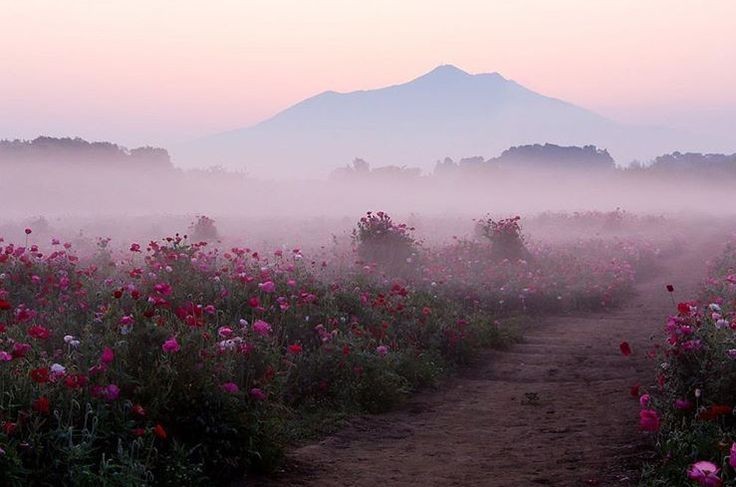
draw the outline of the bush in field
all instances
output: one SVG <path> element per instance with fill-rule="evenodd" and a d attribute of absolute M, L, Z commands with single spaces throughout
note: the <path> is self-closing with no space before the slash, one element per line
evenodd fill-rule
<path fill-rule="evenodd" d="M 210 241 L 217 240 L 219 236 L 217 229 L 215 225 L 215 220 L 204 215 L 196 216 L 196 221 L 191 224 L 190 231 L 191 236 L 194 241 Z"/>
<path fill-rule="evenodd" d="M 735 247 L 729 246 L 726 251 L 716 262 L 706 283 L 705 295 L 709 304 L 699 305 L 695 302 L 679 303 L 676 314 L 668 319 L 665 328 L 665 342 L 658 357 L 661 365 L 657 378 L 658 386 L 640 397 L 642 408 L 642 428 L 657 432 L 657 445 L 663 459 L 646 467 L 644 473 L 646 485 L 660 486 L 685 485 L 736 485 L 736 342 L 736 330 L 734 262 Z M 711 474 L 701 476 L 704 464 L 698 462 L 706 462 Z"/>
<path fill-rule="evenodd" d="M 492 244 L 492 255 L 496 260 L 510 259 L 508 260 L 528 259 L 531 255 L 526 248 L 525 243 L 520 224 L 520 216 L 498 220 L 494 220 L 489 215 L 477 222 L 478 233 Z"/>
<path fill-rule="evenodd" d="M 380 211 L 376 213 L 370 212 L 361 218 L 353 232 L 353 238 L 357 246 L 358 254 L 362 260 L 371 263 L 376 263 L 388 269 L 399 271 L 411 267 L 413 257 L 416 255 L 416 242 L 410 234 L 414 229 L 404 224 L 395 224 L 387 213 Z"/>

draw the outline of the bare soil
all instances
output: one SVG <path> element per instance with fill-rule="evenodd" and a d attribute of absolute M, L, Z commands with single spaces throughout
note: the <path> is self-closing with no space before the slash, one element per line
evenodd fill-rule
<path fill-rule="evenodd" d="M 704 259 L 694 250 L 666 259 L 656 275 L 637 283 L 636 296 L 619 309 L 606 313 L 572 315 L 540 319 L 526 334 L 524 341 L 505 351 L 488 352 L 476 367 L 446 381 L 438 390 L 417 394 L 404 408 L 388 414 L 354 418 L 346 428 L 320 442 L 291 450 L 284 470 L 272 478 L 255 481 L 256 485 L 345 486 L 515 486 L 636 485 L 642 462 L 651 455 L 647 435 L 638 431 L 638 401 L 628 392 L 634 384 L 651 384 L 655 363 L 645 356 L 655 340 L 659 343 L 666 316 L 674 311 L 671 298 L 664 285 L 674 284 L 677 298 L 692 298 L 705 271 Z M 618 349 L 622 340 L 630 343 L 634 354 L 625 358 Z"/>

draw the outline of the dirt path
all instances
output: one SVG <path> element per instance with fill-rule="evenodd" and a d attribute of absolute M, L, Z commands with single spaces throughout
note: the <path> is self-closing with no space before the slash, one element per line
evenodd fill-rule
<path fill-rule="evenodd" d="M 639 403 L 630 397 L 629 388 L 636 383 L 650 384 L 652 363 L 643 356 L 653 335 L 658 339 L 666 315 L 672 311 L 672 303 L 663 286 L 673 283 L 682 299 L 690 298 L 704 272 L 703 259 L 694 251 L 668 259 L 659 275 L 637 284 L 637 296 L 621 309 L 607 314 L 592 314 L 546 319 L 527 333 L 524 342 L 505 352 L 490 352 L 483 365 L 446 382 L 440 390 L 417 395 L 405 409 L 384 415 L 356 418 L 349 427 L 319 443 L 292 451 L 286 471 L 266 485 L 351 486 L 514 486 L 635 485 L 642 454 L 646 452 L 644 437 L 637 430 Z M 630 342 L 635 354 L 625 359 L 618 350 L 623 340 Z"/>

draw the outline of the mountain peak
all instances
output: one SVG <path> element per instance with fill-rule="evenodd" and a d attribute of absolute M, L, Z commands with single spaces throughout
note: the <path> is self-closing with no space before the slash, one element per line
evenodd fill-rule
<path fill-rule="evenodd" d="M 472 75 L 461 69 L 453 65 L 446 64 L 438 66 L 420 77 L 416 78 L 416 80 L 439 80 L 444 81 L 454 79 L 463 79 L 471 77 Z"/>

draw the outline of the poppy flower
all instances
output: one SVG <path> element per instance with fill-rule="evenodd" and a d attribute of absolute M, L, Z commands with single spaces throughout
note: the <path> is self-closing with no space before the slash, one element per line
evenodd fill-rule
<path fill-rule="evenodd" d="M 43 367 L 42 368 L 38 368 L 31 370 L 30 375 L 31 379 L 35 382 L 40 384 L 49 382 L 49 370 Z"/>
<path fill-rule="evenodd" d="M 46 415 L 50 414 L 50 402 L 48 398 L 44 396 L 41 396 L 34 401 L 32 405 L 33 410 L 41 414 Z"/>
<path fill-rule="evenodd" d="M 34 325 L 30 327 L 27 331 L 28 335 L 34 338 L 42 340 L 48 339 L 50 335 L 50 331 L 46 328 L 42 326 L 38 325 Z"/>
<path fill-rule="evenodd" d="M 719 469 L 715 464 L 707 461 L 699 461 L 690 466 L 687 473 L 689 479 L 695 481 L 698 485 L 708 487 L 718 487 L 722 485 L 722 480 L 718 477 Z"/>
<path fill-rule="evenodd" d="M 181 348 L 177 341 L 175 337 L 171 337 L 165 341 L 162 345 L 162 350 L 167 353 L 174 353 L 180 351 Z"/>
<path fill-rule="evenodd" d="M 656 411 L 651 409 L 642 409 L 640 412 L 640 428 L 644 431 L 654 432 L 659 430 L 660 424 L 660 420 L 658 415 Z"/>
<path fill-rule="evenodd" d="M 719 404 L 715 404 L 707 407 L 707 408 L 698 414 L 698 419 L 705 421 L 712 421 L 723 415 L 729 415 L 733 413 L 733 407 L 726 405 Z"/>
<path fill-rule="evenodd" d="M 154 427 L 153 431 L 154 435 L 160 439 L 164 440 L 167 439 L 167 433 L 163 426 L 159 423 Z"/>

